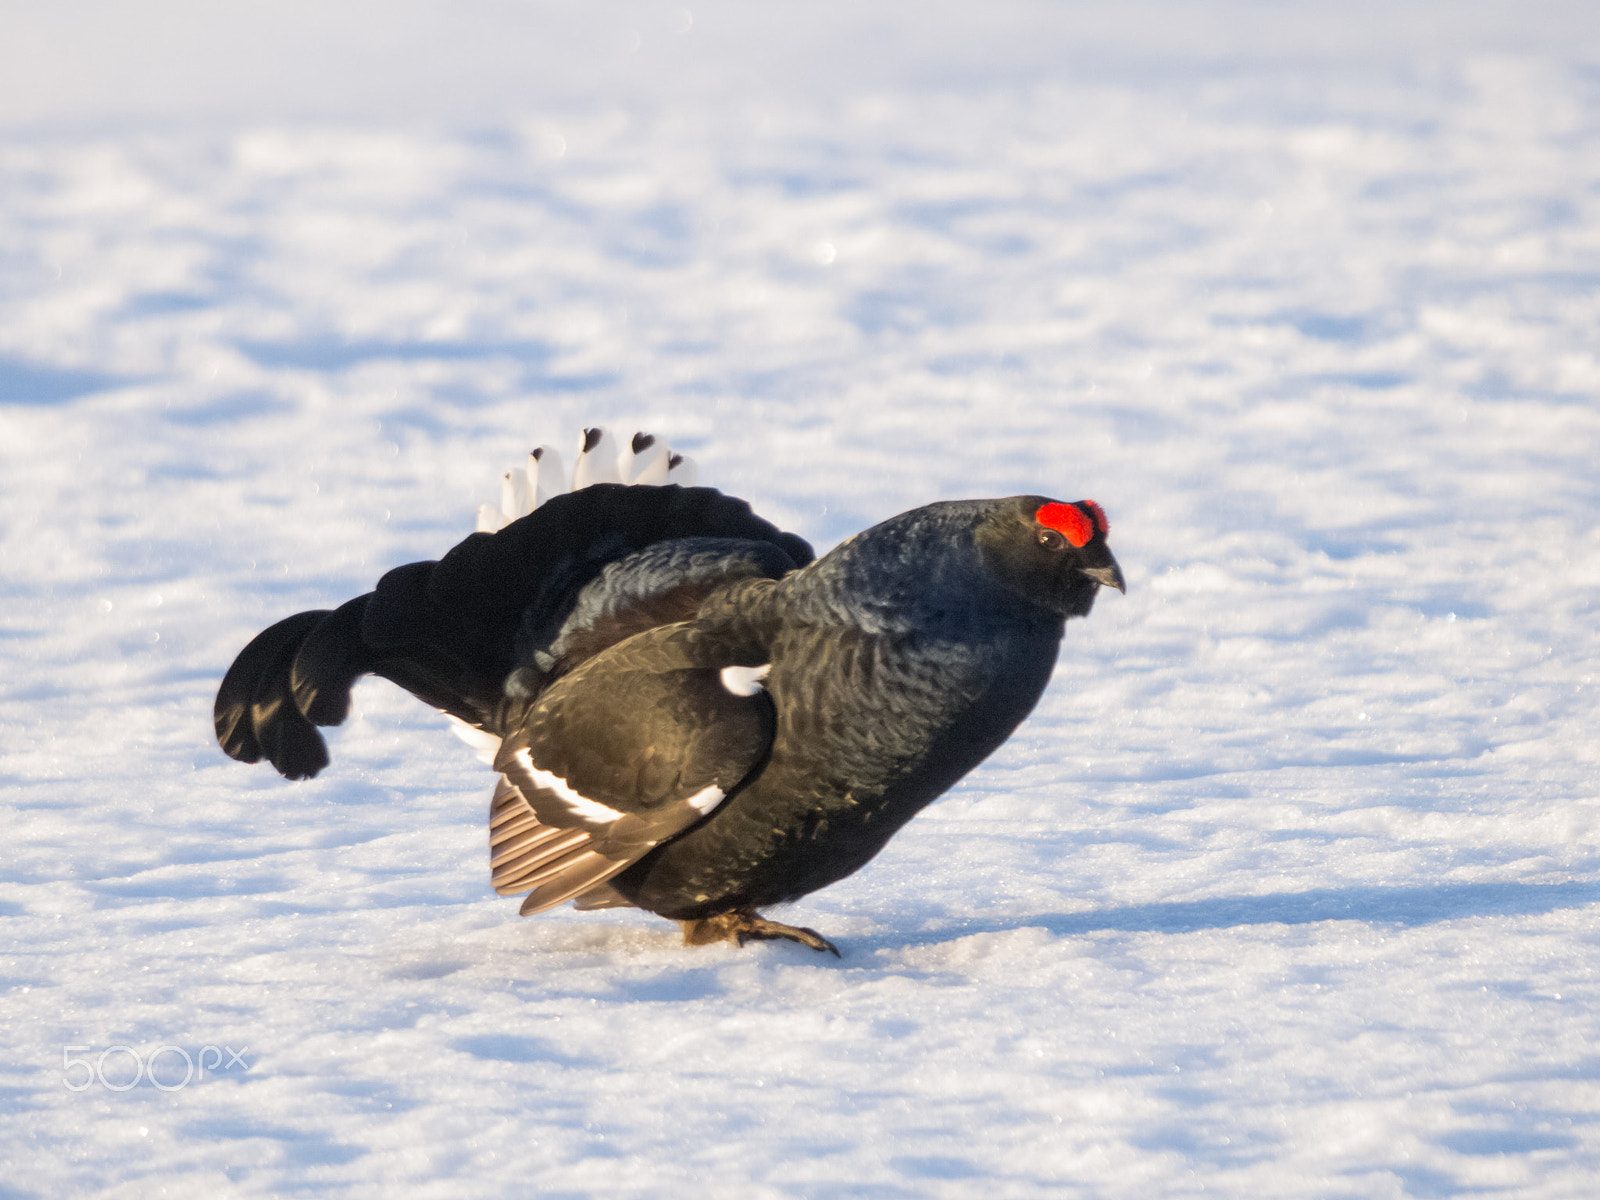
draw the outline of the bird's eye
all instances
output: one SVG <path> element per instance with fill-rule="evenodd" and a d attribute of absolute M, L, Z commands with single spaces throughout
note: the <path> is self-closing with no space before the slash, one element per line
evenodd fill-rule
<path fill-rule="evenodd" d="M 1059 532 L 1050 528 L 1041 528 L 1037 534 L 1037 539 L 1040 545 L 1051 551 L 1060 551 L 1066 548 L 1067 543 L 1065 537 Z"/>

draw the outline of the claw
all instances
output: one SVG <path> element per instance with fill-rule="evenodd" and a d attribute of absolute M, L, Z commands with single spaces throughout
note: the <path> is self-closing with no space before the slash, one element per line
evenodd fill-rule
<path fill-rule="evenodd" d="M 836 945 L 810 928 L 787 925 L 762 918 L 752 910 L 733 910 L 702 919 L 680 921 L 685 945 L 704 945 L 722 941 L 731 941 L 742 947 L 747 941 L 790 940 L 820 952 L 831 952 L 837 957 L 842 957 Z"/>

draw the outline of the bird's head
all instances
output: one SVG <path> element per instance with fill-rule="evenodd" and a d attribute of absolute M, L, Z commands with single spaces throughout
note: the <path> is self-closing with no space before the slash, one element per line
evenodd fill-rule
<path fill-rule="evenodd" d="M 977 540 L 988 566 L 1007 586 L 1025 598 L 1064 617 L 1087 615 L 1102 584 L 1125 592 L 1124 578 L 1105 541 L 1110 526 L 1101 507 L 1091 500 L 1066 503 L 1038 496 L 1021 496 L 998 502 L 977 529 Z"/>

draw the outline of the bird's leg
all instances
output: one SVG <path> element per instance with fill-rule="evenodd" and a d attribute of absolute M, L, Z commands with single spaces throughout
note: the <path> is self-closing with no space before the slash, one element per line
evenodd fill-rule
<path fill-rule="evenodd" d="M 840 958 L 840 952 L 831 942 L 810 928 L 791 926 L 761 918 L 753 909 L 738 909 L 695 920 L 680 921 L 685 945 L 706 945 L 721 941 L 732 941 L 741 946 L 750 940 L 791 940 L 821 952 L 828 951 Z"/>

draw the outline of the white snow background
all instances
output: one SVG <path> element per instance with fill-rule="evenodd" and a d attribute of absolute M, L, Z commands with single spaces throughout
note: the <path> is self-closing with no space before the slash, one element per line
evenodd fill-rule
<path fill-rule="evenodd" d="M 711 1197 L 1592 1197 L 1600 1184 L 1600 765 L 1595 678 L 1600 660 L 1600 64 L 1589 5 L 1369 4 L 909 5 L 210 5 L 8 4 L 0 58 L 0 1196 Z M 682 949 L 674 925 L 635 911 L 519 916 L 487 887 L 487 772 L 431 712 L 382 681 L 364 683 L 323 776 L 299 785 L 223 758 L 209 728 L 216 682 L 244 641 L 277 618 L 358 595 L 391 566 L 444 553 L 528 448 L 595 424 L 655 431 L 698 460 L 702 476 L 824 548 L 882 518 L 936 499 L 1032 492 L 1101 501 L 1130 587 L 1070 626 L 1052 688 L 1018 735 L 855 876 L 779 914 L 837 939 L 842 960 L 787 944 Z"/>

